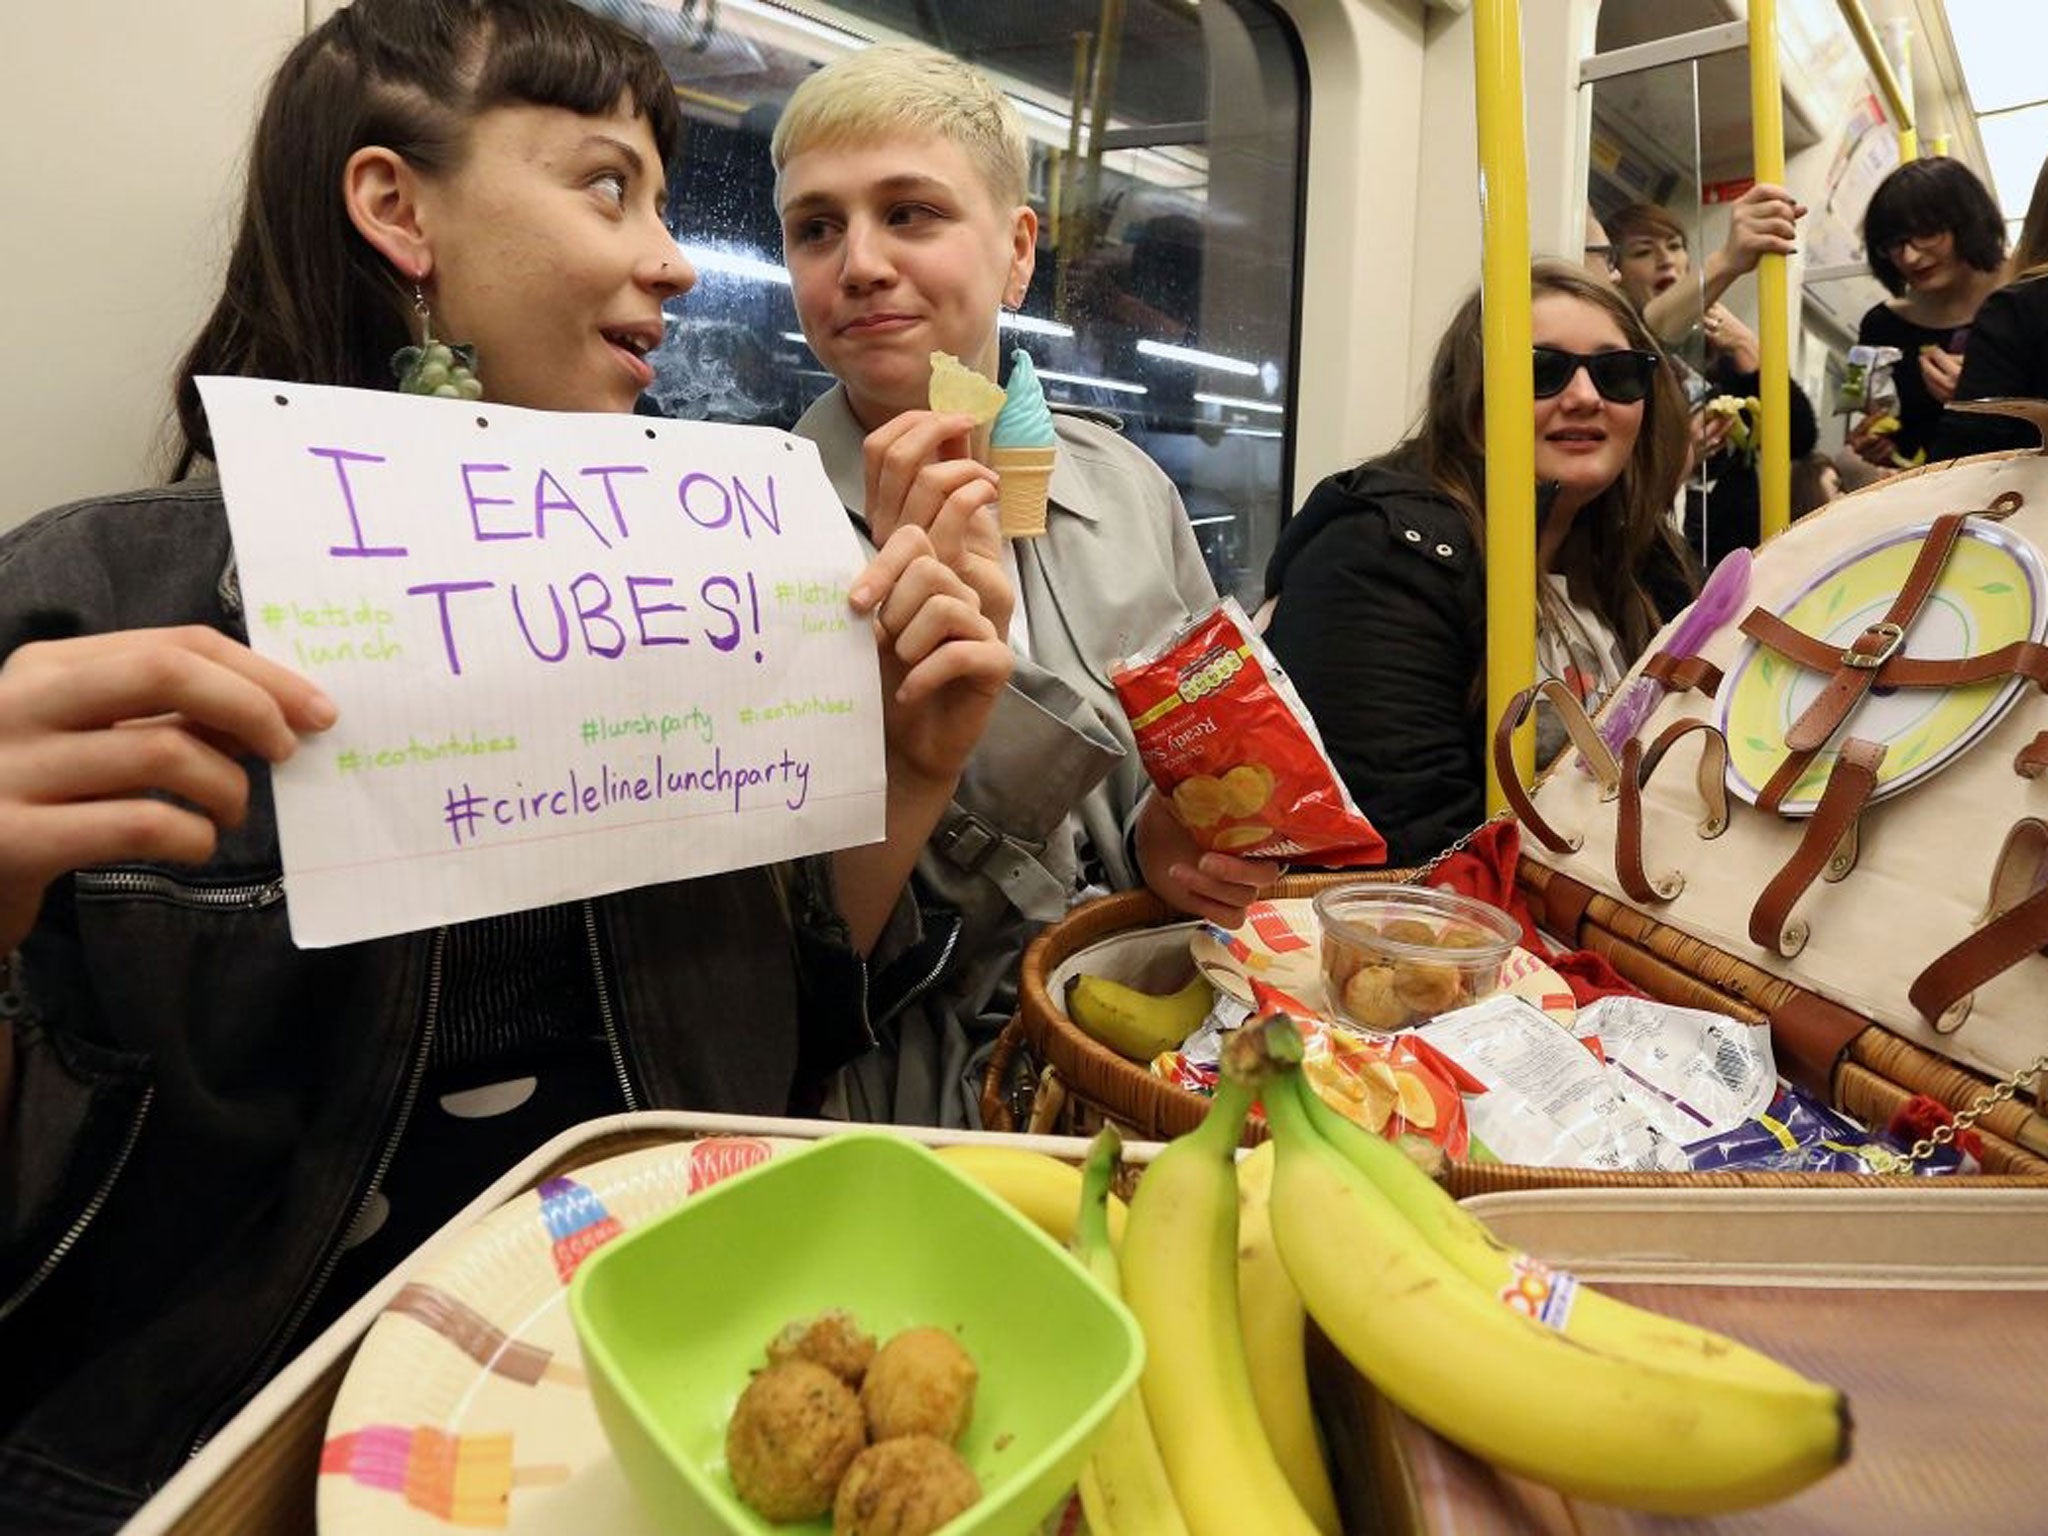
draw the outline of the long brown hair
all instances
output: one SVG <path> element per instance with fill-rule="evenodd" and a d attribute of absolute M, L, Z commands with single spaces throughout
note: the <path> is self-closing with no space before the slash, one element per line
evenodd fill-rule
<path fill-rule="evenodd" d="M 1633 451 L 1620 477 L 1578 513 L 1555 561 L 1573 599 L 1599 615 L 1631 657 L 1641 652 L 1663 621 L 1651 593 L 1655 586 L 1693 585 L 1693 565 L 1669 518 L 1685 467 L 1690 435 L 1685 397 L 1672 369 L 1664 367 L 1656 375 Z M 1429 372 L 1423 414 L 1416 428 L 1380 461 L 1425 479 L 1459 505 L 1483 549 L 1486 500 L 1481 296 L 1476 291 L 1462 305 L 1441 338 Z M 1575 267 L 1547 259 L 1532 266 L 1532 295 L 1556 294 L 1581 300 L 1615 319 L 1631 347 L 1662 355 L 1662 350 L 1620 291 Z"/>
<path fill-rule="evenodd" d="M 466 151 L 468 123 L 491 107 L 525 103 L 603 115 L 628 98 L 648 123 L 664 162 L 674 157 L 682 124 L 665 67 L 646 42 L 565 0 L 354 0 L 305 37 L 287 56 L 270 83 L 254 135 L 240 223 L 217 304 L 180 366 L 176 387 L 179 476 L 212 445 L 194 380 L 213 373 L 361 387 L 389 385 L 388 358 L 410 340 L 409 290 L 350 222 L 342 198 L 343 167 L 356 149 L 386 146 L 429 176 L 458 170 Z"/>

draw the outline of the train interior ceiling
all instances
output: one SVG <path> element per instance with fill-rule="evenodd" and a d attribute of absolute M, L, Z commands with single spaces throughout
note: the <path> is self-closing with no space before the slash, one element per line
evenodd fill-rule
<path fill-rule="evenodd" d="M 1111 412 L 1178 484 L 1219 587 L 1254 600 L 1279 524 L 1316 477 L 1391 445 L 1412 417 L 1433 339 L 1478 275 L 1481 242 L 1469 0 L 1040 0 L 1031 5 L 923 0 L 581 0 L 654 41 L 669 67 L 688 128 L 671 211 L 702 281 L 673 311 L 653 393 L 676 415 L 786 426 L 828 383 L 799 334 L 780 258 L 767 141 L 786 96 L 812 68 L 874 40 L 913 39 L 961 54 L 993 74 L 1017 103 L 1031 139 L 1031 198 L 1042 220 L 1037 274 L 1005 341 L 1029 348 L 1055 400 Z M 167 376 L 212 290 L 236 203 L 234 166 L 255 93 L 281 48 L 332 10 L 332 0 L 222 0 L 201 29 L 158 10 L 137 15 L 110 41 L 87 12 L 51 6 L 27 19 L 26 53 L 39 61 L 4 107 L 18 204 L 9 267 L 40 302 L 18 317 L 9 361 L 20 406 L 1 524 L 68 497 L 121 488 L 160 474 Z M 1579 258 L 1585 215 L 1648 199 L 1679 215 L 1696 258 L 1719 244 L 1751 163 L 1751 126 L 1744 0 L 1524 0 L 1523 58 L 1532 248 Z M 1823 446 L 1840 443 L 1844 422 L 1826 409 L 1860 314 L 1884 296 L 1863 265 L 1857 225 L 1871 189 L 1901 157 L 1900 121 L 1836 0 L 1778 0 L 1787 180 L 1809 209 L 1793 271 L 1792 374 L 1822 408 Z M 1861 0 L 1875 34 L 1908 93 L 1921 153 L 1943 147 L 1985 177 L 2015 225 L 2048 142 L 2039 61 L 2048 21 L 2040 0 Z M 1737 283 L 1724 302 L 1755 326 L 1754 280 Z M 75 102 L 106 98 L 113 77 L 120 108 L 82 123 Z M 132 244 L 138 226 L 152 231 L 146 286 Z"/>

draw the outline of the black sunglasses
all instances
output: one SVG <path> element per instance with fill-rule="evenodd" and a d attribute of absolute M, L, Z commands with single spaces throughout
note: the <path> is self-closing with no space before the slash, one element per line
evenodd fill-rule
<path fill-rule="evenodd" d="M 1586 369 L 1598 393 L 1609 402 L 1619 404 L 1638 403 L 1648 395 L 1661 360 L 1655 353 L 1639 350 L 1614 350 L 1585 355 L 1539 344 L 1534 347 L 1534 396 L 1540 400 L 1562 393 L 1582 366 Z"/>

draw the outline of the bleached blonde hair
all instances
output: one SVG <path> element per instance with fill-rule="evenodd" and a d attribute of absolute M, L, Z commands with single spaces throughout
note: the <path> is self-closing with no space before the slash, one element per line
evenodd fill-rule
<path fill-rule="evenodd" d="M 1022 205 L 1027 198 L 1028 148 L 1022 122 L 1007 96 L 979 69 L 945 52 L 915 44 L 875 44 L 833 62 L 806 79 L 790 97 L 771 139 L 771 157 L 778 179 L 790 159 L 811 148 L 864 144 L 905 132 L 936 134 L 958 145 L 968 155 L 1000 209 Z"/>

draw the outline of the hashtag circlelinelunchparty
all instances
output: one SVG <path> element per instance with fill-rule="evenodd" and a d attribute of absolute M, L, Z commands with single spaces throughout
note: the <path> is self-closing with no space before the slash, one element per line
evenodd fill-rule
<path fill-rule="evenodd" d="M 606 763 L 595 772 L 571 769 L 562 780 L 536 788 L 518 780 L 511 786 L 478 788 L 467 781 L 446 791 L 442 816 L 456 847 L 470 846 L 504 829 L 608 815 L 619 808 L 675 801 L 694 801 L 705 810 L 736 813 L 778 805 L 792 812 L 801 808 L 808 797 L 811 762 L 784 749 L 779 756 L 728 762 L 720 745 L 707 760 L 687 761 L 656 752 L 649 763 L 618 769 Z"/>

